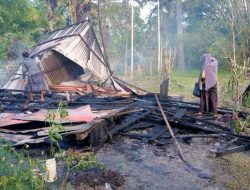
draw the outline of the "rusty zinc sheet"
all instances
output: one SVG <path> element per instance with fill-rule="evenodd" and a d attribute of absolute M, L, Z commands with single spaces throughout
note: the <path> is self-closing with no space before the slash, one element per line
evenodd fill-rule
<path fill-rule="evenodd" d="M 82 106 L 78 108 L 74 109 L 67 109 L 68 115 L 65 119 L 61 120 L 60 119 L 58 116 L 55 121 L 57 123 L 64 123 L 62 124 L 71 123 L 80 123 L 89 122 L 93 120 L 98 116 L 92 112 L 90 106 L 88 105 L 84 106 Z M 14 119 L 25 121 L 40 121 L 44 122 L 48 121 L 48 119 L 50 111 L 56 111 L 54 110 L 50 110 L 42 109 L 39 111 L 34 113 L 23 115 L 22 117 L 18 116 L 14 117 Z"/>
<path fill-rule="evenodd" d="M 0 116 L 0 127 L 11 126 L 9 125 L 23 124 L 31 122 L 29 121 L 25 121 L 13 119 L 15 117 L 21 114 L 7 113 L 2 113 Z"/>

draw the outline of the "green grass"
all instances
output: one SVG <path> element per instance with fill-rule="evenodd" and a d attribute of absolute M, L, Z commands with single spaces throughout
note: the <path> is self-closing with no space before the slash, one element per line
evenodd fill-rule
<path fill-rule="evenodd" d="M 172 74 L 170 91 L 170 95 L 179 95 L 184 96 L 184 99 L 190 101 L 199 101 L 199 99 L 193 96 L 192 93 L 194 86 L 195 82 L 197 82 L 200 70 L 195 70 L 179 71 L 175 70 Z M 149 81 L 149 76 L 147 75 L 136 75 L 136 73 L 133 80 L 132 80 L 128 78 L 122 78 L 124 79 L 132 84 L 151 92 L 156 93 L 158 94 L 161 81 L 162 80 L 158 79 L 156 74 L 154 74 L 153 79 Z M 230 73 L 225 71 L 219 71 L 218 76 L 218 90 L 219 100 L 223 100 L 224 97 L 220 97 L 225 95 L 222 92 L 224 87 L 226 87 L 230 77 Z M 249 79 L 245 80 L 244 85 L 248 84 L 250 83 L 250 79 L 248 78 Z"/>
<path fill-rule="evenodd" d="M 243 153 L 233 153 L 235 154 L 231 154 L 223 156 L 221 160 L 218 160 L 220 164 L 220 167 L 224 169 L 223 170 L 219 170 L 219 173 L 216 172 L 214 177 L 212 181 L 213 181 L 218 184 L 222 184 L 226 188 L 224 189 L 239 190 L 245 189 L 245 190 L 249 189 L 250 185 L 250 179 L 249 181 L 250 175 L 250 157 L 247 155 Z"/>

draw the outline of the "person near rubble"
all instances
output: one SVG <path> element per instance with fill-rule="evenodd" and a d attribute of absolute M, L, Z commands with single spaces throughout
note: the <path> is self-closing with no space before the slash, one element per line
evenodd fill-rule
<path fill-rule="evenodd" d="M 204 62 L 203 66 L 203 70 L 201 72 L 199 79 L 199 87 L 201 91 L 200 102 L 200 113 L 205 113 L 209 112 L 215 114 L 217 113 L 218 96 L 217 93 L 217 81 L 218 65 L 218 61 L 213 57 L 209 54 L 204 54 L 202 57 Z"/>
<path fill-rule="evenodd" d="M 26 79 L 26 84 L 25 91 L 26 89 L 29 93 L 29 99 L 32 101 L 34 101 L 34 92 L 40 92 L 40 95 L 41 101 L 44 101 L 44 97 L 45 83 L 44 79 L 43 74 L 39 66 L 34 59 L 30 58 L 29 57 L 29 53 L 27 52 L 23 52 L 22 55 L 24 58 L 23 62 L 21 63 L 22 65 L 22 69 L 23 79 Z"/>

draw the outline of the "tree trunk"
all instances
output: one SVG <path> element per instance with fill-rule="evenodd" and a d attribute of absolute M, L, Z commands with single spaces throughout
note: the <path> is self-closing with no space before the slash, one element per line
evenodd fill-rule
<path fill-rule="evenodd" d="M 77 22 L 76 15 L 76 13 L 75 8 L 77 4 L 76 0 L 68 0 L 69 4 L 70 14 L 71 14 L 72 22 L 75 23 Z"/>
<path fill-rule="evenodd" d="M 167 42 L 166 37 L 166 23 L 167 19 L 164 19 L 164 11 L 161 11 L 161 21 L 162 19 L 161 24 L 161 64 L 162 68 L 165 66 L 164 61 L 165 60 L 164 55 L 164 51 L 166 50 L 163 50 L 167 48 L 166 47 L 165 43 Z"/>
<path fill-rule="evenodd" d="M 152 60 L 150 60 L 150 80 L 151 82 L 153 77 L 152 64 Z"/>
<path fill-rule="evenodd" d="M 128 75 L 128 37 L 126 34 L 126 45 L 125 49 L 126 47 L 125 52 L 125 59 L 124 72 L 124 76 L 127 77 Z"/>
<path fill-rule="evenodd" d="M 161 63 L 161 32 L 160 28 L 161 26 L 160 22 L 161 24 L 160 15 L 160 1 L 158 0 L 158 77 L 160 77 L 161 73 L 161 66 L 162 68 Z"/>
<path fill-rule="evenodd" d="M 68 0 L 70 5 L 70 10 L 73 22 L 74 23 L 82 21 L 85 17 L 91 15 L 91 5 L 89 0 L 83 0 L 85 1 L 79 0 Z"/>
<path fill-rule="evenodd" d="M 134 69 L 134 4 L 133 6 L 134 1 L 132 0 L 131 11 L 131 71 L 130 75 L 131 79 L 133 79 Z"/>
<path fill-rule="evenodd" d="M 182 4 L 181 0 L 176 0 L 176 13 L 177 29 L 177 65 L 179 69 L 185 69 L 184 54 L 183 36 L 183 32 L 182 17 Z"/>
<path fill-rule="evenodd" d="M 46 4 L 47 4 L 48 12 L 48 16 L 50 31 L 53 31 L 54 29 L 54 23 L 56 16 L 55 11 L 56 13 L 56 8 L 58 4 L 57 5 L 57 0 L 45 0 Z"/>
<path fill-rule="evenodd" d="M 107 56 L 107 51 L 105 43 L 103 36 L 102 27 L 102 21 L 100 11 L 100 0 L 98 0 L 98 9 L 99 25 L 99 30 L 102 44 L 103 48 L 104 59 L 110 73 L 111 75 L 112 71 L 111 73 L 111 68 L 109 63 L 108 54 Z"/>

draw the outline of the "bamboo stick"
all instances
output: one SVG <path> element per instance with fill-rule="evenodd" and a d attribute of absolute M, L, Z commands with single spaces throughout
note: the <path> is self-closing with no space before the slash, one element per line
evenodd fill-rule
<path fill-rule="evenodd" d="M 155 93 L 155 98 L 157 102 L 159 108 L 166 124 L 166 126 L 175 142 L 177 146 L 180 156 L 181 159 L 185 162 L 181 147 L 180 146 L 173 132 L 171 127 L 165 114 L 161 105 L 161 103 L 160 103 L 158 98 L 156 94 Z"/>

